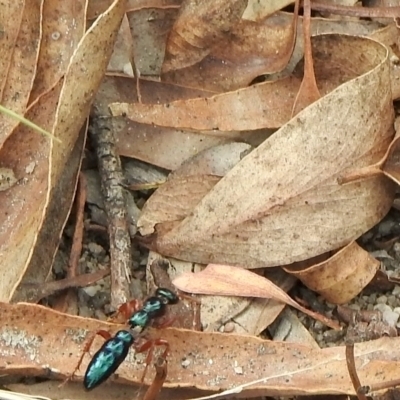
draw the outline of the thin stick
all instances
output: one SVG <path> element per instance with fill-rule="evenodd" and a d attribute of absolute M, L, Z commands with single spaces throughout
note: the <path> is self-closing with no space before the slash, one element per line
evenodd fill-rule
<path fill-rule="evenodd" d="M 361 385 L 356 369 L 355 365 L 354 350 L 354 343 L 350 342 L 352 343 L 346 343 L 346 361 L 347 367 L 349 374 L 351 380 L 356 393 L 357 393 L 357 398 L 360 400 L 367 400 L 366 396 L 360 391 Z"/>
<path fill-rule="evenodd" d="M 126 192 L 120 184 L 123 180 L 123 175 L 121 166 L 121 162 L 116 150 L 115 142 L 109 118 L 94 117 L 90 126 L 89 131 L 91 135 L 92 142 L 96 149 L 99 170 L 104 201 L 105 210 L 108 217 L 108 228 L 110 243 L 111 273 L 111 306 L 116 309 L 121 304 L 127 302 L 130 298 L 130 290 L 129 286 L 131 274 L 132 261 L 131 252 L 131 240 L 129 232 L 128 216 L 126 209 Z"/>
<path fill-rule="evenodd" d="M 155 400 L 157 396 L 161 390 L 167 376 L 167 360 L 162 357 L 158 357 L 154 365 L 156 370 L 156 374 L 151 385 L 150 385 L 143 398 L 143 400 Z"/>

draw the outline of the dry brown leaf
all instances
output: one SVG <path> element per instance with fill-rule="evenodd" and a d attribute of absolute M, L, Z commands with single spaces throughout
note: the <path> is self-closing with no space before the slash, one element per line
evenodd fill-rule
<path fill-rule="evenodd" d="M 81 130 L 81 131 L 72 151 L 66 163 L 61 175 L 57 180 L 52 190 L 52 196 L 46 208 L 44 220 L 37 238 L 29 264 L 26 268 L 25 273 L 20 283 L 14 292 L 12 298 L 13 302 L 21 301 L 38 302 L 39 300 L 37 290 L 29 290 L 30 285 L 39 286 L 48 279 L 50 268 L 53 264 L 55 253 L 58 248 L 61 235 L 72 205 L 75 194 L 76 185 L 86 141 L 86 125 Z"/>
<path fill-rule="evenodd" d="M 182 274 L 172 282 L 179 290 L 195 294 L 223 295 L 228 296 L 258 297 L 271 299 L 279 301 L 291 306 L 311 317 L 320 321 L 333 329 L 340 329 L 340 324 L 303 307 L 297 303 L 281 289 L 269 280 L 245 269 L 224 265 L 209 264 L 204 270 L 195 274 L 191 273 Z"/>
<path fill-rule="evenodd" d="M 1 5 L 1 12 L 0 21 L 1 29 L 8 34 L 2 36 L 0 52 L 2 60 L 0 63 L 0 71 L 7 72 L 7 76 L 0 76 L 0 85 L 2 93 L 0 97 L 0 102 L 3 107 L 13 110 L 17 114 L 22 115 L 25 113 L 33 83 L 36 71 L 36 67 L 39 50 L 40 38 L 41 33 L 40 28 L 40 2 L 33 0 L 26 0 L 24 6 L 17 1 Z M 18 124 L 18 121 L 0 113 L 0 147 Z M 11 4 L 21 7 L 18 12 L 23 11 L 20 25 L 18 25 L 18 17 L 16 17 L 17 12 L 8 20 L 8 16 L 7 12 L 12 10 Z M 19 28 L 18 36 L 15 39 L 15 43 L 9 43 L 9 47 L 4 41 L 13 39 L 13 32 L 15 28 Z M 6 25 L 11 22 L 13 25 L 11 28 Z M 7 58 L 10 53 L 12 55 L 8 61 Z M 9 61 L 7 66 L 2 64 Z"/>
<path fill-rule="evenodd" d="M 145 205 L 142 213 L 137 223 L 138 228 L 143 236 L 154 232 L 155 223 L 179 221 L 187 217 L 197 204 L 234 165 L 239 162 L 243 155 L 251 149 L 249 145 L 242 143 L 231 143 L 218 146 L 203 151 L 185 163 L 176 171 L 170 175 L 166 183 L 161 186 Z"/>
<path fill-rule="evenodd" d="M 86 13 L 85 15 L 86 4 L 86 0 L 80 0 L 73 3 L 54 1 L 47 1 L 43 2 L 42 14 L 41 17 L 44 22 L 42 26 L 40 49 L 34 85 L 30 97 L 30 104 L 34 101 L 41 95 L 56 85 L 66 72 L 72 55 L 85 31 L 86 23 Z"/>
<path fill-rule="evenodd" d="M 245 19 L 255 21 L 261 20 L 270 15 L 290 5 L 295 1 L 292 0 L 249 0 L 246 8 L 243 14 L 242 18 Z"/>
<path fill-rule="evenodd" d="M 175 128 L 209 131 L 211 134 L 218 135 L 220 131 L 237 131 L 279 127 L 290 119 L 295 96 L 300 86 L 300 78 L 287 78 L 273 82 L 268 82 L 252 86 L 232 92 L 217 95 L 212 97 L 196 99 L 180 100 L 165 104 L 114 103 L 109 106 L 114 116 L 126 115 L 131 120 L 142 123 Z"/>
<path fill-rule="evenodd" d="M 0 42 L 0 48 L 2 56 L 0 59 L 0 93 L 2 98 L 6 80 L 11 64 L 11 62 L 20 31 L 23 16 L 25 11 L 24 6 L 25 1 L 21 0 L 7 2 L 2 4 L 1 23 L 3 32 L 8 32 L 5 34 L 1 35 Z M 33 15 L 35 14 L 35 10 L 33 10 Z"/>
<path fill-rule="evenodd" d="M 188 86 L 222 92 L 231 91 L 249 85 L 257 76 L 279 72 L 285 68 L 291 56 L 295 42 L 297 18 L 296 11 L 290 21 L 274 16 L 261 22 L 255 22 L 242 19 L 239 23 L 233 26 L 210 50 L 210 54 L 202 60 L 193 65 L 182 68 L 173 69 L 168 65 L 163 67 L 162 80 Z M 182 48 L 183 57 L 191 57 Z"/>
<path fill-rule="evenodd" d="M 303 5 L 303 30 L 304 52 L 304 74 L 302 82 L 294 104 L 292 115 L 293 116 L 321 97 L 317 85 L 314 70 L 311 39 L 311 31 L 310 27 L 311 21 L 311 9 L 310 0 L 304 0 Z"/>
<path fill-rule="evenodd" d="M 188 67 L 201 61 L 210 53 L 213 46 L 221 42 L 225 37 L 231 33 L 233 27 L 238 24 L 247 5 L 247 0 L 207 0 L 200 2 L 193 0 L 184 0 L 181 5 L 178 15 L 170 32 L 168 38 L 164 61 L 162 69 L 163 73 Z"/>
<path fill-rule="evenodd" d="M 158 226 L 160 232 L 149 246 L 164 255 L 205 264 L 214 263 L 244 266 L 251 268 L 280 265 L 302 260 L 344 246 L 372 227 L 387 213 L 393 198 L 393 186 L 384 176 L 378 176 L 359 182 L 343 185 L 338 184 L 337 179 L 347 171 L 373 164 L 382 158 L 391 140 L 393 132 L 393 110 L 391 101 L 388 53 L 379 43 L 360 38 L 343 37 L 337 34 L 313 38 L 315 47 L 329 60 L 329 53 L 348 47 L 343 62 L 356 66 L 361 58 L 365 61 L 362 67 L 365 71 L 362 75 L 341 85 L 321 99 L 304 110 L 235 166 L 200 202 L 191 215 L 171 230 Z M 333 64 L 332 68 L 337 68 L 341 63 Z"/>
<path fill-rule="evenodd" d="M 127 13 L 127 15 L 134 44 L 133 52 L 136 66 L 140 72 L 140 76 L 160 76 L 162 65 L 164 58 L 167 36 L 176 18 L 178 11 L 176 7 L 169 7 L 151 8 L 147 7 L 137 8 Z"/>
<path fill-rule="evenodd" d="M 343 304 L 348 302 L 361 292 L 361 291 L 372 279 L 379 268 L 380 263 L 366 251 L 359 246 L 356 242 L 352 242 L 347 246 L 336 253 L 327 260 L 317 264 L 304 268 L 296 264 L 284 267 L 285 271 L 299 278 L 308 288 L 319 293 L 328 301 L 335 304 Z"/>
<path fill-rule="evenodd" d="M 110 108 L 114 116 L 126 115 L 132 120 L 141 123 L 185 129 L 208 131 L 212 134 L 217 135 L 219 131 L 238 131 L 280 127 L 289 120 L 292 112 L 295 98 L 298 92 L 303 75 L 303 70 L 301 62 L 293 72 L 294 76 L 271 82 L 266 82 L 235 91 L 221 94 L 206 98 L 173 101 L 165 104 L 133 104 L 119 103 L 111 104 Z M 352 38 L 336 41 L 333 35 L 312 37 L 314 68 L 318 86 L 321 95 L 327 94 L 342 84 L 368 72 L 376 67 L 372 41 L 359 38 Z"/>
<path fill-rule="evenodd" d="M 354 390 L 347 372 L 344 347 L 333 347 L 320 350 L 299 344 L 268 341 L 251 336 L 229 334 L 197 332 L 170 328 L 162 330 L 150 330 L 149 337 L 166 339 L 170 345 L 168 361 L 168 380 L 165 384 L 165 388 L 182 387 L 194 387 L 204 391 L 218 392 L 231 389 L 241 397 L 251 397 L 261 393 L 271 396 L 288 396 L 344 393 L 354 396 Z M 86 337 L 100 328 L 115 333 L 121 326 L 84 318 L 65 315 L 40 306 L 25 304 L 15 305 L 0 303 L 2 322 L 0 330 L 0 370 L 1 374 L 31 376 L 48 375 L 49 371 L 56 371 L 57 378 L 64 379 L 73 371 L 80 356 Z M 363 383 L 369 385 L 397 379 L 400 366 L 400 338 L 384 338 L 354 345 L 357 370 Z M 118 370 L 118 374 L 112 380 L 123 383 L 139 383 L 143 371 L 145 355 L 134 355 L 132 350 Z M 81 380 L 90 357 L 86 355 L 76 378 Z M 154 370 L 150 366 L 145 382 L 149 384 Z M 93 344 L 93 352 L 103 343 L 98 337 Z M 219 376 L 218 382 L 211 377 Z M 31 321 L 40 321 L 39 325 Z M 225 393 L 220 397 L 227 398 Z"/>
<path fill-rule="evenodd" d="M 25 126 L 19 126 L 6 142 L 1 151 L 0 157 L 5 166 L 13 169 L 21 183 L 0 194 L 3 213 L 0 250 L 2 254 L 0 269 L 3 278 L 0 283 L 0 298 L 8 302 L 27 270 L 47 212 L 52 210 L 48 203 L 59 195 L 57 188 L 62 172 L 70 173 L 73 180 L 74 171 L 65 170 L 65 166 L 77 141 L 80 129 L 88 115 L 91 101 L 107 66 L 107 62 L 111 54 L 113 41 L 125 9 L 124 1 L 115 1 L 112 6 L 90 29 L 81 40 L 70 61 L 65 76 L 53 89 L 41 96 L 32 105 L 26 114 L 27 118 L 61 139 L 61 143 L 53 142 Z M 51 232 L 59 238 L 65 221 L 57 221 L 59 232 Z M 71 204 L 63 204 L 68 208 L 55 214 L 60 218 L 65 217 Z M 47 274 L 52 263 L 39 265 L 41 272 L 40 276 L 44 275 L 43 270 L 47 269 Z M 78 147 L 76 169 L 80 160 L 79 150 L 84 144 L 84 134 Z M 50 257 L 43 258 L 51 261 L 58 244 L 55 239 Z M 74 191 L 70 181 L 68 189 Z"/>
<path fill-rule="evenodd" d="M 121 155 L 136 158 L 167 169 L 175 170 L 186 160 L 205 149 L 234 140 L 241 140 L 241 132 L 216 132 L 216 136 L 183 131 L 172 128 L 162 128 L 150 125 L 137 123 L 125 118 L 113 118 L 114 133 L 116 137 L 118 150 Z M 131 78 L 115 76 L 107 76 L 104 80 L 97 95 L 95 104 L 101 115 L 108 115 L 108 103 L 118 101 L 125 101 L 131 103 L 137 101 L 136 80 Z M 163 103 L 179 99 L 205 97 L 212 93 L 169 84 L 147 80 L 140 80 L 140 89 L 143 103 Z"/>
<path fill-rule="evenodd" d="M 400 98 L 400 70 L 398 67 L 400 50 L 399 45 L 399 41 L 400 33 L 396 23 L 393 21 L 392 23 L 380 29 L 376 29 L 369 37 L 382 43 L 387 47 L 390 53 L 391 67 L 392 96 L 393 100 Z"/>

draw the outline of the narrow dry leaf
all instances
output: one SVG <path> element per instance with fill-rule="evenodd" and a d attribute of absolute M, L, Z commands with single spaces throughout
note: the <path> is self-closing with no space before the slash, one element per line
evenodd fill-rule
<path fill-rule="evenodd" d="M 190 293 L 201 294 L 252 297 L 267 298 L 279 301 L 291 306 L 317 320 L 334 329 L 341 329 L 338 323 L 311 311 L 301 306 L 287 295 L 288 294 L 278 287 L 269 280 L 245 269 L 224 265 L 209 264 L 204 270 L 195 274 L 189 273 L 184 274 L 175 279 L 173 283 L 179 290 Z"/>
<path fill-rule="evenodd" d="M 252 397 L 261 392 L 269 396 L 287 396 L 343 393 L 354 396 L 354 390 L 347 372 L 344 347 L 335 347 L 318 350 L 308 346 L 264 340 L 251 336 L 190 331 L 170 328 L 149 331 L 150 338 L 164 338 L 171 345 L 168 360 L 168 377 L 165 388 L 190 387 L 203 391 L 216 393 L 233 388 L 242 397 Z M 31 304 L 10 304 L 0 303 L 2 322 L 0 329 L 0 372 L 7 375 L 48 376 L 50 370 L 59 379 L 63 379 L 73 371 L 79 358 L 86 339 L 90 334 L 100 329 L 115 333 L 121 326 L 79 317 L 73 317 Z M 400 366 L 400 338 L 384 338 L 355 345 L 356 365 L 361 381 L 367 385 L 372 385 L 386 381 L 397 379 Z M 131 353 L 120 367 L 114 381 L 132 384 L 139 383 L 143 371 L 145 355 Z M 80 369 L 75 378 L 80 381 L 90 358 L 87 354 Z M 145 383 L 150 384 L 154 371 L 150 366 Z M 93 343 L 93 352 L 104 342 L 99 338 Z M 217 382 L 209 377 L 219 376 Z M 41 321 L 37 325 L 31 321 Z"/>
<path fill-rule="evenodd" d="M 249 334 L 258 336 L 267 328 L 277 320 L 284 310 L 288 308 L 285 303 L 271 299 L 257 298 L 252 298 L 251 305 L 238 315 L 232 316 L 233 322 L 237 324 L 235 328 L 235 333 Z M 285 292 L 289 292 L 295 285 L 297 283 L 297 279 L 281 270 L 283 269 L 278 269 L 268 270 L 262 269 L 262 270 L 266 277 Z M 202 296 L 206 299 L 211 296 Z"/>
<path fill-rule="evenodd" d="M 285 271 L 295 276 L 303 282 L 308 288 L 319 293 L 328 301 L 334 304 L 343 304 L 348 302 L 361 292 L 361 291 L 372 279 L 379 268 L 380 263 L 366 251 L 359 246 L 356 242 L 352 242 L 347 246 L 336 253 L 327 260 L 317 264 L 304 268 L 295 264 L 284 267 Z"/>
<path fill-rule="evenodd" d="M 22 19 L 19 26 L 18 25 L 18 19 L 15 14 L 6 22 L 4 18 L 8 18 L 7 11 L 12 3 L 18 5 L 19 1 L 12 1 L 9 5 L 1 4 L 1 10 L 0 23 L 2 31 L 7 33 L 3 37 L 1 42 L 6 41 L 5 37 L 12 39 L 13 31 L 15 27 L 20 27 L 14 46 L 8 49 L 1 47 L 0 52 L 2 60 L 7 61 L 8 51 L 12 52 L 8 67 L 3 70 L 8 72 L 7 76 L 0 78 L 0 87 L 3 89 L 0 98 L 0 102 L 2 106 L 11 110 L 19 115 L 23 115 L 25 113 L 36 72 L 36 67 L 41 36 L 40 14 L 41 8 L 40 2 L 33 0 L 26 0 L 24 5 L 20 5 L 20 10 L 23 10 Z M 18 121 L 5 115 L 0 112 L 0 148 L 13 130 L 18 125 Z M 14 27 L 6 26 L 9 22 L 13 23 Z M 0 60 L 0 70 L 2 67 Z"/>
<path fill-rule="evenodd" d="M 168 181 L 157 190 L 157 195 L 149 202 L 145 204 L 143 211 L 138 221 L 138 228 L 143 235 L 147 235 L 154 232 L 154 225 L 162 221 L 163 223 L 180 221 L 190 214 L 191 211 L 199 202 L 215 185 L 222 178 L 212 175 L 199 175 L 201 176 L 178 177 L 170 182 Z"/>
<path fill-rule="evenodd" d="M 303 29 L 304 51 L 304 76 L 298 93 L 295 102 L 292 114 L 292 116 L 296 115 L 302 110 L 321 97 L 318 89 L 314 72 L 311 38 L 311 31 L 310 27 L 311 21 L 311 9 L 310 0 L 304 0 L 303 5 Z"/>
<path fill-rule="evenodd" d="M 8 32 L 0 36 L 0 48 L 2 56 L 0 59 L 0 97 L 2 97 L 8 73 L 11 66 L 11 59 L 12 59 L 15 47 L 21 27 L 22 18 L 25 10 L 24 7 L 25 0 L 17 0 L 15 1 L 2 3 L 1 23 L 3 32 Z"/>
<path fill-rule="evenodd" d="M 79 136 L 60 176 L 52 189 L 52 196 L 46 208 L 44 220 L 37 238 L 29 264 L 26 268 L 25 273 L 20 283 L 14 292 L 12 298 L 12 302 L 27 301 L 36 303 L 41 299 L 36 290 L 27 290 L 25 284 L 39 286 L 48 279 L 50 268 L 53 264 L 55 253 L 58 248 L 65 223 L 67 219 L 72 205 L 75 194 L 76 185 L 86 141 L 86 125 L 81 130 Z"/>
<path fill-rule="evenodd" d="M 207 0 L 200 2 L 193 0 L 184 0 L 180 7 L 178 15 L 169 34 L 165 53 L 165 57 L 162 69 L 163 74 L 172 70 L 178 70 L 196 64 L 202 60 L 210 53 L 213 46 L 221 42 L 222 39 L 231 33 L 232 28 L 238 24 L 247 5 L 247 0 Z"/>
<path fill-rule="evenodd" d="M 126 115 L 131 120 L 142 123 L 184 129 L 209 131 L 213 134 L 218 135 L 220 131 L 237 131 L 279 127 L 290 119 L 291 112 L 296 94 L 300 86 L 300 80 L 296 78 L 287 78 L 274 82 L 267 82 L 242 89 L 202 99 L 179 100 L 166 104 L 138 104 L 116 103 L 109 105 L 114 116 Z"/>
<path fill-rule="evenodd" d="M 234 140 L 240 140 L 242 135 L 238 132 L 217 132 L 215 136 L 183 131 L 172 128 L 162 128 L 151 125 L 137 123 L 125 118 L 113 118 L 112 121 L 118 149 L 120 155 L 139 159 L 166 169 L 175 170 L 186 160 L 205 149 Z M 115 101 L 136 102 L 138 97 L 136 90 L 136 80 L 131 78 L 114 76 L 106 76 L 96 97 L 95 106 L 101 115 L 108 115 L 108 104 Z M 212 95 L 212 93 L 159 82 L 140 79 L 140 89 L 143 103 L 164 103 L 179 99 L 203 97 Z"/>
<path fill-rule="evenodd" d="M 251 268 L 282 265 L 306 259 L 345 246 L 380 221 L 390 208 L 393 198 L 393 185 L 383 175 L 341 186 L 336 180 L 347 171 L 377 163 L 385 153 L 393 135 L 393 110 L 390 89 L 389 63 L 387 50 L 381 44 L 362 38 L 345 37 L 338 35 L 325 35 L 313 38 L 314 45 L 332 68 L 333 80 L 339 79 L 337 69 L 342 62 L 357 67 L 361 58 L 364 62 L 363 69 L 370 67 L 363 74 L 343 84 L 304 110 L 235 166 L 199 203 L 192 214 L 171 230 L 158 224 L 159 234 L 148 246 L 164 255 L 205 264 L 214 263 L 244 266 Z M 336 51 L 348 46 L 345 59 Z M 339 57 L 337 61 L 328 62 L 332 53 Z M 369 49 L 361 54 L 360 48 Z"/>
<path fill-rule="evenodd" d="M 6 191 L 0 193 L 0 203 L 1 211 L 0 250 L 2 257 L 0 263 L 0 273 L 2 277 L 0 281 L 0 300 L 9 301 L 15 288 L 24 272 L 37 238 L 44 214 L 48 186 L 49 140 L 26 126 L 20 125 L 5 143 L 0 152 L 2 163 L 13 169 L 16 176 L 21 182 Z M 27 112 L 25 117 L 50 132 L 54 123 L 54 119 L 61 88 L 61 82 L 55 88 L 40 98 Z M 36 168 L 27 175 L 26 170 L 33 161 Z"/>
<path fill-rule="evenodd" d="M 86 13 L 85 15 L 86 4 L 86 0 L 79 0 L 72 3 L 64 1 L 44 1 L 41 16 L 43 23 L 42 27 L 40 49 L 34 86 L 30 95 L 30 105 L 41 95 L 56 85 L 66 72 L 72 56 L 77 46 L 85 31 L 86 23 Z"/>
<path fill-rule="evenodd" d="M 0 265 L 1 274 L 3 278 L 0 283 L 0 298 L 9 301 L 28 268 L 47 212 L 50 212 L 49 203 L 58 194 L 56 186 L 75 145 L 82 125 L 87 117 L 92 98 L 106 69 L 112 49 L 112 43 L 125 10 L 125 2 L 116 0 L 113 4 L 112 8 L 97 21 L 85 35 L 74 52 L 65 77 L 50 91 L 39 97 L 38 101 L 33 103 L 25 117 L 61 139 L 62 143 L 53 143 L 24 126 L 19 126 L 4 145 L 0 155 L 3 163 L 14 170 L 16 177 L 20 180 L 20 184 L 0 193 L 1 205 L 4 209 L 0 235 L 2 259 Z M 59 238 L 65 221 L 52 222 L 58 226 L 59 232 L 51 233 Z M 55 247 L 51 251 L 50 262 L 58 244 L 58 240 L 50 241 Z M 36 166 L 31 174 L 26 172 L 33 161 Z M 58 210 L 57 218 L 66 217 L 66 213 Z M 46 265 L 42 264 L 39 268 L 50 270 L 51 264 Z M 78 162 L 74 165 L 79 166 L 80 154 L 78 149 Z M 81 149 L 84 142 L 84 134 L 80 143 Z M 64 204 L 68 210 L 70 204 Z"/>

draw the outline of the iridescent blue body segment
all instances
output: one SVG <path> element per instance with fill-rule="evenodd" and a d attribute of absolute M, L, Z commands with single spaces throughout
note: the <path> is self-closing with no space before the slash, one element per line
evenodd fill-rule
<path fill-rule="evenodd" d="M 84 378 L 84 386 L 86 390 L 92 390 L 111 376 L 125 359 L 134 340 L 134 338 L 130 332 L 125 330 L 122 330 L 117 332 L 115 336 L 104 342 L 103 346 L 99 349 L 93 357 L 88 366 Z"/>
<path fill-rule="evenodd" d="M 141 309 L 133 314 L 130 318 L 128 322 L 132 329 L 139 327 L 142 330 L 146 328 L 150 323 L 152 319 L 160 317 L 164 314 L 166 309 L 166 305 L 171 304 L 176 304 L 179 300 L 178 296 L 170 290 L 165 288 L 158 288 L 155 293 L 155 295 L 145 300 Z"/>
<path fill-rule="evenodd" d="M 158 288 L 155 293 L 155 296 L 158 297 L 163 300 L 164 304 L 174 304 L 178 303 L 179 299 L 179 297 L 172 291 L 168 289 L 164 288 Z"/>
<path fill-rule="evenodd" d="M 135 338 L 134 333 L 126 330 L 119 330 L 115 336 L 105 341 L 103 345 L 94 355 L 87 368 L 84 378 L 84 386 L 86 390 L 92 390 L 110 377 L 117 369 L 127 356 L 130 347 L 134 344 Z M 142 308 L 133 314 L 128 321 L 131 329 L 137 328 L 140 334 L 151 323 L 152 319 L 162 316 L 165 312 L 167 305 L 176 303 L 180 300 L 175 293 L 165 288 L 158 288 L 153 296 L 144 301 Z"/>

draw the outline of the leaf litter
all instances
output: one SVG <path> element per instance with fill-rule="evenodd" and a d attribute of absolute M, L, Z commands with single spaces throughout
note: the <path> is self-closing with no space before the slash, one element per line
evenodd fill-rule
<path fill-rule="evenodd" d="M 213 392 L 227 391 L 209 398 L 232 395 L 252 397 L 261 391 L 271 396 L 355 393 L 347 371 L 344 346 L 320 350 L 314 341 L 298 335 L 296 343 L 263 340 L 246 334 L 246 315 L 260 322 L 248 330 L 257 334 L 277 318 L 283 307 L 280 301 L 249 302 L 256 294 L 282 300 L 305 312 L 313 301 L 296 298 L 297 302 L 286 294 L 296 277 L 323 299 L 336 304 L 348 303 L 372 280 L 380 264 L 354 241 L 384 217 L 395 198 L 393 181 L 398 182 L 397 141 L 394 137 L 392 100 L 398 92 L 394 47 L 396 33 L 390 25 L 376 33 L 373 21 L 324 21 L 312 18 L 311 31 L 354 29 L 361 35 L 374 34 L 393 47 L 389 50 L 370 39 L 333 34 L 316 36 L 305 43 L 306 60 L 302 63 L 302 41 L 294 41 L 296 32 L 309 32 L 309 20 L 282 13 L 271 14 L 269 7 L 258 9 L 252 1 L 244 12 L 243 2 L 221 1 L 212 17 L 236 3 L 239 8 L 230 19 L 203 19 L 194 38 L 186 27 L 213 10 L 204 3 L 199 14 L 190 9 L 196 2 L 187 1 L 179 11 L 177 2 L 144 4 L 130 1 L 126 22 L 130 23 L 137 69 L 155 77 L 162 72 L 163 83 L 112 74 L 105 80 L 95 106 L 105 108 L 109 102 L 126 102 L 110 107 L 116 115 L 126 114 L 131 120 L 121 117 L 114 119 L 120 152 L 175 171 L 145 204 L 139 224 L 147 246 L 171 258 L 169 270 L 181 263 L 175 281 L 182 290 L 220 295 L 230 279 L 230 289 L 224 293 L 245 297 L 242 304 L 231 302 L 232 322 L 236 322 L 236 333 L 197 332 L 174 328 L 148 333 L 168 339 L 171 346 L 166 384 L 176 399 L 176 387 L 188 386 Z M 27 116 L 65 140 L 64 147 L 42 141 L 31 147 L 38 138 L 27 131 L 9 129 L 2 151 L 4 163 L 16 176 L 17 182 L 3 193 L 15 202 L 22 181 L 29 187 L 29 193 L 36 193 L 30 209 L 15 208 L 15 216 L 30 214 L 30 222 L 23 222 L 28 231 L 18 255 L 28 270 L 17 292 L 8 284 L 4 298 L 24 299 L 28 278 L 36 278 L 38 294 L 47 288 L 41 285 L 53 260 L 58 238 L 70 208 L 75 185 L 58 186 L 65 163 L 70 166 L 64 182 L 75 182 L 85 142 L 84 132 L 77 135 L 106 64 L 89 81 L 83 68 L 88 51 L 96 68 L 107 58 L 123 11 L 116 6 L 114 16 L 96 22 L 86 45 L 79 40 L 85 29 L 81 5 L 72 11 L 71 18 L 80 18 L 67 53 L 63 41 L 70 39 L 53 18 L 55 10 L 49 7 L 43 11 L 55 25 L 48 25 L 51 40 L 40 54 L 35 82 L 33 71 L 28 75 L 20 105 L 23 112 L 29 95 L 32 103 Z M 49 371 L 64 379 L 74 367 L 86 335 L 101 328 L 116 331 L 117 325 L 57 313 L 37 306 L 0 304 L 3 321 L 0 344 L 5 359 L 0 368 L 9 374 L 46 375 Z M 396 338 L 385 338 L 356 345 L 356 368 L 363 384 L 377 385 L 396 379 Z M 138 384 L 143 366 L 143 355 L 130 356 L 113 381 Z M 287 273 L 277 286 L 245 269 L 266 268 L 275 273 L 279 264 Z M 43 269 L 32 268 L 44 258 L 36 250 L 29 266 L 25 257 L 36 243 L 43 245 L 46 236 L 53 237 Z M 298 101 L 297 92 L 311 83 L 314 75 L 310 66 L 314 68 L 318 95 Z M 33 164 L 16 164 L 10 149 L 18 147 L 21 161 L 29 154 L 42 153 Z M 58 216 L 54 206 L 39 195 L 55 193 L 56 204 L 63 199 L 63 215 Z M 255 78 L 262 74 L 280 73 L 279 79 L 247 86 Z M 51 52 L 64 52 L 55 68 L 45 68 Z M 91 18 L 105 11 L 112 1 L 89 7 Z M 194 262 L 226 264 L 209 266 L 200 273 L 183 276 L 181 271 L 204 269 Z M 86 285 L 95 275 L 77 278 L 78 285 Z M 29 183 L 20 178 L 29 167 L 33 174 Z M 228 332 L 229 315 L 217 317 Z M 109 398 L 109 384 L 95 398 Z M 50 218 L 59 221 L 53 232 L 47 228 Z M 69 160 L 63 156 L 64 149 L 74 147 Z M 269 40 L 264 53 L 258 51 L 267 36 Z M 16 264 L 6 253 L 4 266 Z M 193 39 L 201 44 L 187 52 Z M 294 315 L 301 327 L 305 317 Z M 249 143 L 258 135 L 255 150 Z M 76 117 L 73 124 L 66 122 L 73 113 Z M 66 282 L 57 289 L 68 288 L 73 282 Z M 64 343 L 56 357 L 53 349 Z M 79 378 L 90 356 L 86 356 Z M 11 51 L 2 61 L 10 61 Z M 278 129 L 271 137 L 270 127 Z M 219 329 L 215 322 L 208 326 Z"/>

